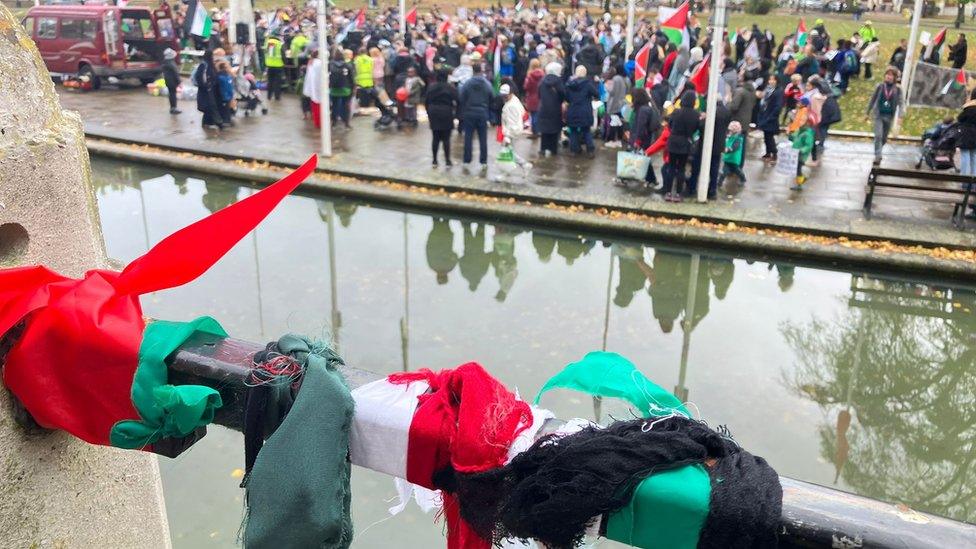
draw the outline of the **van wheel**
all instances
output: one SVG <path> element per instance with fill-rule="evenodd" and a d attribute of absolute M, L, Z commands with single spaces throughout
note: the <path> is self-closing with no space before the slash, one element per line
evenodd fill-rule
<path fill-rule="evenodd" d="M 94 72 L 90 65 L 85 64 L 81 66 L 79 70 L 79 77 L 87 77 L 91 85 L 91 90 L 96 90 L 100 89 L 101 83 L 100 79 Z"/>

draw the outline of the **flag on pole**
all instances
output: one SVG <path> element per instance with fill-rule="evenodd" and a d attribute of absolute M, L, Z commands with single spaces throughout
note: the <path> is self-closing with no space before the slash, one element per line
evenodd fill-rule
<path fill-rule="evenodd" d="M 945 95 L 952 91 L 957 91 L 965 88 L 967 82 L 967 78 L 964 69 L 959 69 L 955 77 L 945 84 L 941 91 L 941 95 Z"/>
<path fill-rule="evenodd" d="M 515 5 L 515 11 L 518 12 L 522 10 L 524 4 L 522 0 L 519 0 Z"/>
<path fill-rule="evenodd" d="M 805 47 L 807 43 L 808 37 L 808 32 L 804 21 L 801 17 L 796 30 L 795 44 L 800 48 Z"/>
<path fill-rule="evenodd" d="M 638 52 L 635 57 L 635 86 L 641 88 L 646 86 L 647 67 L 651 46 L 651 42 L 647 42 Z"/>
<path fill-rule="evenodd" d="M 710 58 L 710 54 L 704 57 L 704 58 L 695 69 L 690 78 L 690 82 L 694 85 L 695 89 L 698 94 L 706 94 L 708 86 Z"/>
<path fill-rule="evenodd" d="M 448 35 L 452 27 L 451 19 L 445 18 L 442 22 L 438 27 L 436 31 L 436 35 Z"/>
<path fill-rule="evenodd" d="M 188 13 L 185 20 L 186 24 L 185 30 L 189 33 L 207 39 L 210 37 L 212 26 L 212 21 L 207 12 L 206 8 L 200 4 L 199 0 L 190 0 L 188 7 Z"/>
<path fill-rule="evenodd" d="M 498 93 L 501 85 L 501 42 L 496 35 L 494 39 L 493 62 L 493 87 L 496 94 Z"/>
<path fill-rule="evenodd" d="M 356 16 L 353 21 L 354 26 L 353 30 L 363 29 L 365 27 L 366 19 L 366 12 L 365 8 L 361 8 L 358 12 Z"/>
<path fill-rule="evenodd" d="M 738 37 L 738 33 L 733 29 L 728 33 L 728 37 L 729 43 L 730 45 L 734 46 L 736 42 Z"/>
<path fill-rule="evenodd" d="M 689 13 L 689 3 L 687 0 L 676 9 L 672 9 L 661 7 L 658 10 L 658 18 L 661 24 L 661 29 L 667 37 L 669 41 L 679 46 L 683 45 L 690 46 L 690 39 L 687 24 Z"/>
<path fill-rule="evenodd" d="M 417 21 L 417 7 L 415 6 L 406 13 L 405 18 L 406 23 L 410 25 L 415 25 Z"/>

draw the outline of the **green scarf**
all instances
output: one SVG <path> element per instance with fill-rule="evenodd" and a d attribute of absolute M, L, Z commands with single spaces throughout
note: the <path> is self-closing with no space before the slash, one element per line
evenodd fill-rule
<path fill-rule="evenodd" d="M 354 405 L 348 386 L 336 366 L 342 362 L 330 348 L 298 336 L 286 335 L 277 342 L 279 351 L 298 360 L 305 368 L 302 385 L 288 414 L 259 452 L 247 481 L 247 502 L 249 513 L 244 530 L 244 544 L 247 549 L 327 548 L 340 549 L 349 547 L 352 541 L 353 529 L 350 512 L 351 495 L 350 488 L 349 434 Z"/>

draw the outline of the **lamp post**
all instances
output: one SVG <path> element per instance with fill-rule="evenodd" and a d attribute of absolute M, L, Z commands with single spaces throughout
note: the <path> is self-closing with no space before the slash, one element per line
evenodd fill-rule
<path fill-rule="evenodd" d="M 321 103 L 321 155 L 325 157 L 332 157 L 331 129 L 331 119 L 329 95 L 329 64 L 330 58 L 328 46 L 328 31 L 327 14 L 328 0 L 319 0 L 317 7 L 318 55 L 321 65 L 319 86 Z"/>
<path fill-rule="evenodd" d="M 712 151 L 714 146 L 715 124 L 715 113 L 717 101 L 719 75 L 723 55 L 726 8 L 726 0 L 716 0 L 712 26 L 712 40 L 710 52 L 710 61 L 706 105 L 706 122 L 703 140 L 700 174 L 697 190 L 697 201 L 702 203 L 707 202 L 708 182 L 711 175 Z M 705 184 L 701 183 L 702 173 L 705 178 Z"/>

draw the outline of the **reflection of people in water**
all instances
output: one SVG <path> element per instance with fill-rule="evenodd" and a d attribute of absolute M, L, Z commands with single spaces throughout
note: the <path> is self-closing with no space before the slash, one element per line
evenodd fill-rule
<path fill-rule="evenodd" d="M 664 333 L 669 333 L 673 330 L 674 324 L 682 314 L 687 314 L 686 310 L 692 259 L 690 255 L 661 250 L 656 250 L 652 269 L 641 260 L 637 263 L 652 281 L 648 291 L 651 297 L 653 313 Z M 691 330 L 709 313 L 709 284 L 708 259 L 699 266 L 696 285 L 694 308 L 694 315 L 691 319 Z"/>
<path fill-rule="evenodd" d="M 464 245 L 463 254 L 458 262 L 461 274 L 469 283 L 469 288 L 472 292 L 477 290 L 480 282 L 487 273 L 491 262 L 491 256 L 485 249 L 485 224 L 466 223 L 462 228 Z"/>
<path fill-rule="evenodd" d="M 214 213 L 225 207 L 237 202 L 238 187 L 227 183 L 205 181 L 205 192 L 202 197 L 202 202 L 205 208 L 212 213 Z"/>
<path fill-rule="evenodd" d="M 184 179 L 181 181 L 174 179 L 174 183 L 176 184 L 178 190 L 178 194 L 182 196 L 187 194 L 189 190 L 188 187 L 188 183 L 186 179 Z"/>
<path fill-rule="evenodd" d="M 768 270 L 776 269 L 778 278 L 778 283 L 780 290 L 784 293 L 790 290 L 794 283 L 795 269 L 794 265 L 775 263 L 770 263 L 768 266 Z"/>
<path fill-rule="evenodd" d="M 426 253 L 428 265 L 436 274 L 437 283 L 442 285 L 448 283 L 448 275 L 458 263 L 458 256 L 453 250 L 454 235 L 448 220 L 443 218 L 433 218 L 433 226 L 427 240 Z"/>
<path fill-rule="evenodd" d="M 714 294 L 717 299 L 722 300 L 725 298 L 733 280 L 735 267 L 732 258 L 722 257 L 709 257 L 706 262 L 707 263 L 708 273 L 714 288 Z"/>
<path fill-rule="evenodd" d="M 614 244 L 611 249 L 612 254 L 617 257 L 619 276 L 613 301 L 618 307 L 625 308 L 629 305 L 638 291 L 644 288 L 648 278 L 637 261 L 643 262 L 643 247 L 634 245 Z"/>
<path fill-rule="evenodd" d="M 493 239 L 493 250 L 491 256 L 491 261 L 496 276 L 499 282 L 499 289 L 495 297 L 499 302 L 503 302 L 510 292 L 518 273 L 517 262 L 514 252 L 514 240 L 519 231 L 500 225 L 496 227 Z"/>
<path fill-rule="evenodd" d="M 350 226 L 352 218 L 358 209 L 358 204 L 347 201 L 336 201 L 333 207 L 336 214 L 342 227 L 348 228 Z"/>
<path fill-rule="evenodd" d="M 566 259 L 567 265 L 572 265 L 576 259 L 584 255 L 588 254 L 591 249 L 595 246 L 595 241 L 576 238 L 563 237 L 556 238 L 558 256 L 559 255 Z"/>
<path fill-rule="evenodd" d="M 533 245 L 538 255 L 539 259 L 542 263 L 548 263 L 551 258 L 553 252 L 556 244 L 556 241 L 554 237 L 548 234 L 538 231 L 533 231 L 532 236 Z"/>

